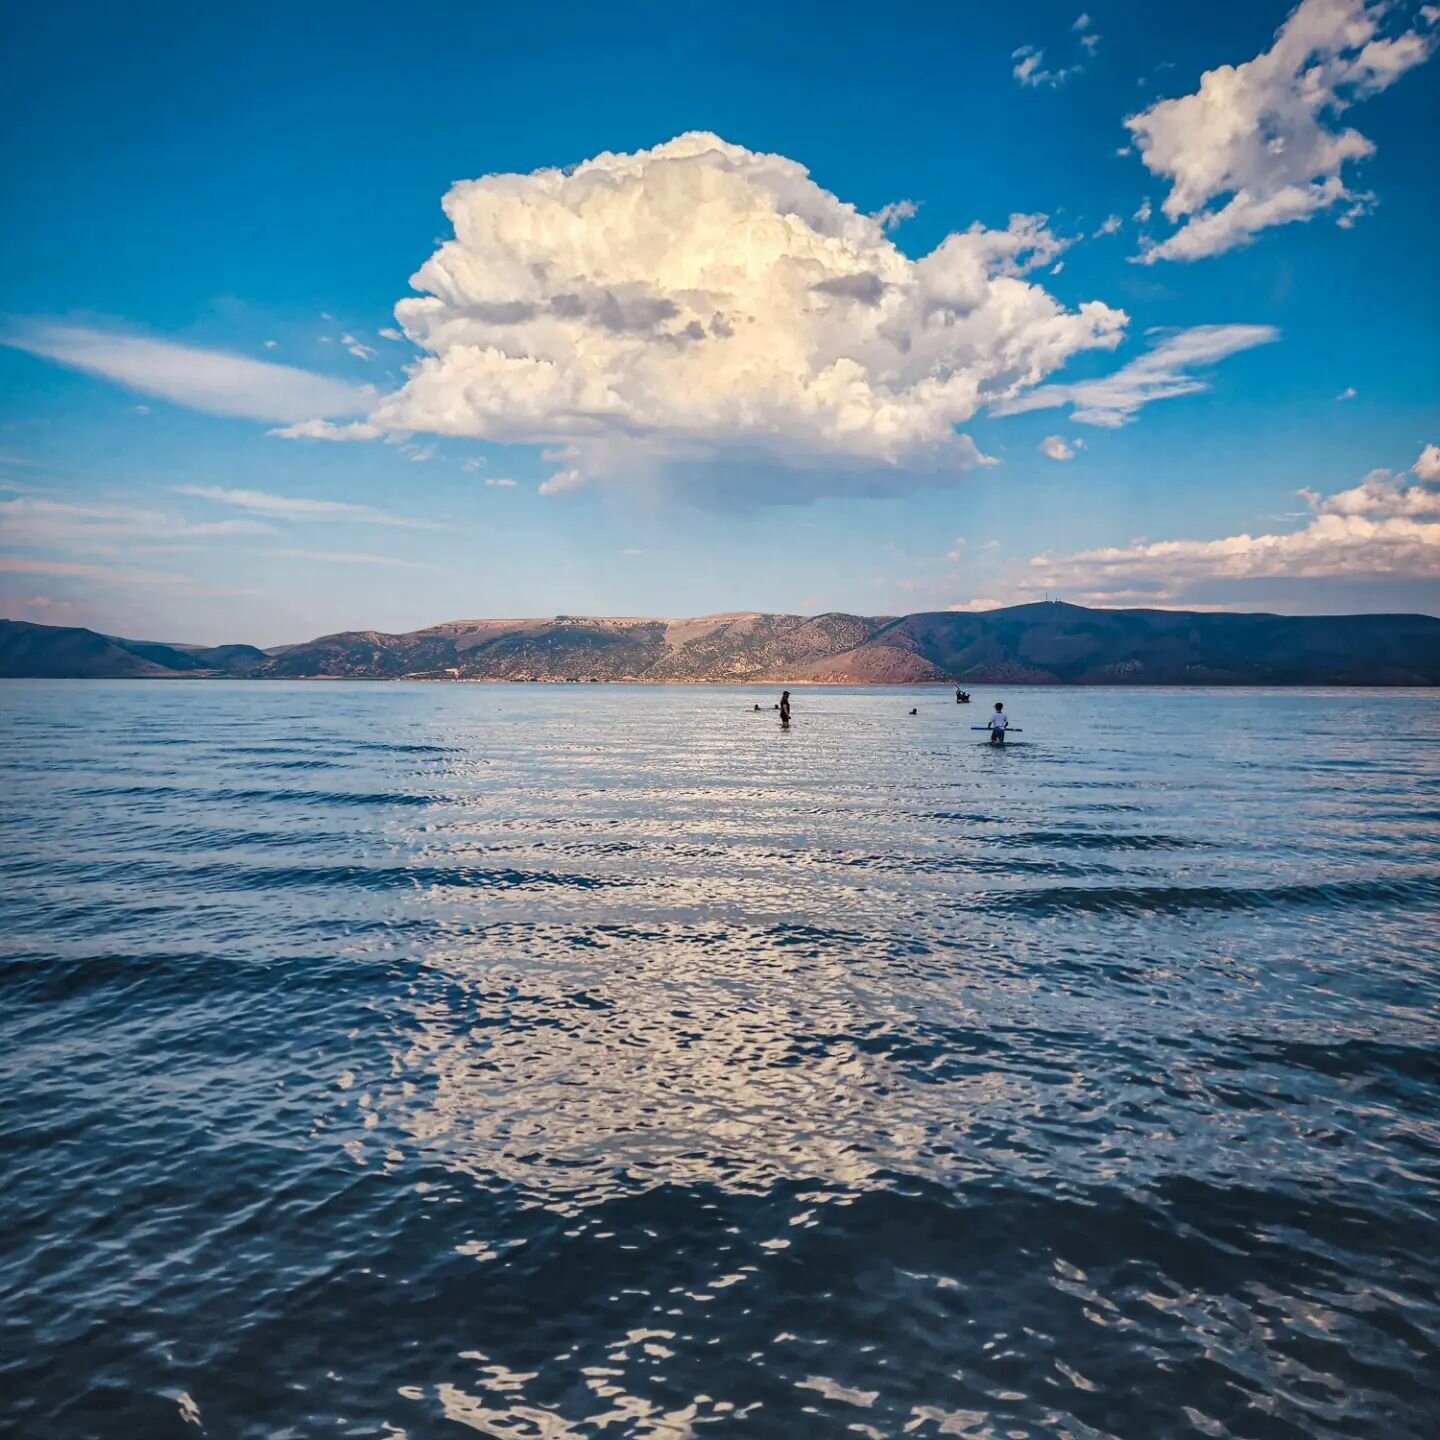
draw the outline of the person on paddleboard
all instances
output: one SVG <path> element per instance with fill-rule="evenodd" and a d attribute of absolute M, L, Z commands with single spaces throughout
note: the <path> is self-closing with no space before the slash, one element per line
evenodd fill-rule
<path fill-rule="evenodd" d="M 988 721 L 991 745 L 1003 746 L 1005 742 L 1005 733 L 1008 728 L 1008 718 L 1004 712 L 1002 702 L 995 702 L 994 712 Z"/>

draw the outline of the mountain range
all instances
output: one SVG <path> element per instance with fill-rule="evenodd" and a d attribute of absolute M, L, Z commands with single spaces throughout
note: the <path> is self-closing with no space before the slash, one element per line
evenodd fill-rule
<path fill-rule="evenodd" d="M 403 634 L 353 630 L 267 650 L 244 644 L 208 646 L 128 640 L 88 630 L 0 620 L 0 677 L 169 678 L 302 678 L 898 684 L 927 683 L 1440 685 L 1440 619 L 1422 615 L 1293 616 L 1148 610 L 1101 610 L 1047 601 L 978 613 L 934 612 L 895 617 L 868 617 L 838 613 L 813 616 L 747 612 L 686 619 L 553 617 L 454 621 Z"/>

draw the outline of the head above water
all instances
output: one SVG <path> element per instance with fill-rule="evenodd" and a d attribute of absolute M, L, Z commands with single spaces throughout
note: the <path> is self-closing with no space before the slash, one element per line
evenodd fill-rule
<path fill-rule="evenodd" d="M 1003 702 L 996 702 L 994 707 L 997 712 L 1003 710 Z"/>

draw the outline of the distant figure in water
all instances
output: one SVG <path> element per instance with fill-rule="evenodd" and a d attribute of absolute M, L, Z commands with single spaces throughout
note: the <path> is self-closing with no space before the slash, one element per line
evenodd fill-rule
<path fill-rule="evenodd" d="M 968 693 L 957 687 L 956 694 L 956 704 L 962 704 L 969 703 L 970 699 Z"/>
<path fill-rule="evenodd" d="M 757 703 L 753 707 L 754 712 L 761 712 L 761 706 Z"/>
<path fill-rule="evenodd" d="M 918 710 L 916 708 L 912 708 L 909 712 L 910 715 L 914 716 L 918 714 Z"/>
<path fill-rule="evenodd" d="M 782 727 L 788 726 L 791 718 L 790 693 L 788 690 L 783 692 L 778 708 Z"/>
<path fill-rule="evenodd" d="M 1008 718 L 1003 711 L 1003 702 L 995 702 L 994 712 L 987 723 L 990 733 L 990 744 L 996 746 L 1003 746 L 1005 742 L 1005 733 L 1008 726 Z"/>

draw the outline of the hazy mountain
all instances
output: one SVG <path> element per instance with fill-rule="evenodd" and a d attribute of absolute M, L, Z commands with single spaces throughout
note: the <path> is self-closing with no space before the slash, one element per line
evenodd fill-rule
<path fill-rule="evenodd" d="M 247 644 L 210 647 L 136 641 L 106 636 L 84 628 L 47 626 L 0 619 L 0 677 L 109 678 L 153 678 L 189 674 L 248 673 L 268 658 L 265 652 Z"/>
<path fill-rule="evenodd" d="M 266 652 L 244 645 L 204 647 L 129 641 L 82 630 L 0 621 L 0 676 L 181 676 L 246 675 L 258 678 L 457 678 L 503 680 L 597 680 L 906 683 L 955 680 L 967 683 L 1440 685 L 1440 618 L 1416 615 L 1315 617 L 1097 609 L 1047 602 L 974 614 L 939 612 L 894 618 L 828 614 L 814 617 L 751 613 L 680 619 L 554 617 L 539 619 L 455 621 L 409 633 L 345 632 Z"/>

